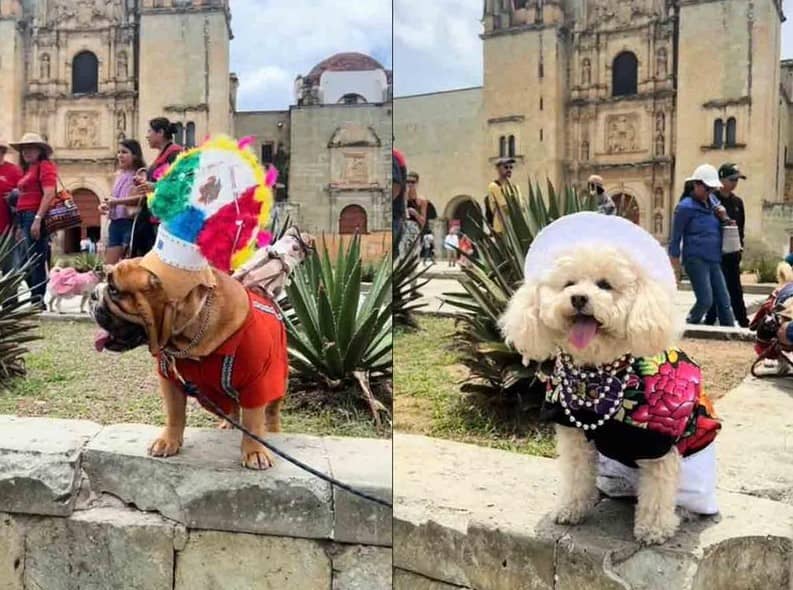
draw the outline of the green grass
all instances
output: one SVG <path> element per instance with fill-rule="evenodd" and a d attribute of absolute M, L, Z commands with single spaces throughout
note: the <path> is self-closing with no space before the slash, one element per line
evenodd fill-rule
<path fill-rule="evenodd" d="M 539 425 L 512 407 L 507 407 L 499 400 L 490 400 L 461 393 L 460 382 L 466 375 L 466 369 L 459 364 L 456 353 L 449 348 L 449 336 L 455 331 L 452 319 L 423 316 L 419 319 L 420 331 L 397 331 L 395 335 L 394 356 L 394 402 L 395 430 L 415 433 L 535 455 L 550 456 L 554 454 L 551 430 L 547 425 Z"/>
<path fill-rule="evenodd" d="M 41 323 L 40 332 L 44 339 L 30 344 L 31 351 L 26 357 L 28 377 L 13 381 L 7 391 L 0 391 L 0 414 L 9 414 L 92 420 L 103 424 L 127 422 L 164 424 L 164 417 L 158 393 L 154 361 L 146 349 L 142 348 L 120 355 L 96 352 L 93 345 L 95 328 L 91 323 L 49 321 Z M 364 404 L 352 393 L 336 395 L 330 402 L 320 392 L 302 393 L 293 399 L 288 394 L 282 416 L 284 431 L 328 435 L 372 437 L 390 435 L 386 431 L 378 435 Z M 216 426 L 218 419 L 191 400 L 188 405 L 188 426 Z"/>

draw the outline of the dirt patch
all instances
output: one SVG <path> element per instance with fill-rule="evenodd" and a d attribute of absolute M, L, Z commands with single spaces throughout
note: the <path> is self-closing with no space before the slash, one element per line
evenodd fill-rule
<path fill-rule="evenodd" d="M 704 390 L 712 400 L 717 400 L 739 385 L 750 372 L 751 366 L 756 357 L 751 343 L 696 339 L 684 339 L 681 343 L 680 348 L 702 367 L 704 381 Z"/>

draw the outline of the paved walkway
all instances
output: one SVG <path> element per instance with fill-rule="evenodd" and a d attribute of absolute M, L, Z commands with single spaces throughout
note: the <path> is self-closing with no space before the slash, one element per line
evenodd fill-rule
<path fill-rule="evenodd" d="M 441 297 L 444 293 L 457 292 L 464 292 L 457 280 L 452 278 L 446 279 L 437 278 L 430 281 L 422 290 L 424 296 L 420 301 L 428 303 L 426 307 L 421 308 L 421 311 L 427 313 L 450 314 L 454 312 L 454 308 L 442 302 Z M 686 315 L 695 302 L 694 292 L 681 290 L 676 293 L 675 309 L 681 321 L 685 320 Z M 744 300 L 748 308 L 752 313 L 768 296 L 760 294 L 745 294 Z M 433 268 L 446 267 L 445 263 Z"/>

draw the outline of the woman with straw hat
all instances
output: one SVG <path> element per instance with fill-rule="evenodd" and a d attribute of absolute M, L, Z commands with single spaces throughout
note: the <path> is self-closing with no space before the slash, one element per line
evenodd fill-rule
<path fill-rule="evenodd" d="M 56 192 L 57 178 L 57 170 L 55 165 L 50 159 L 53 153 L 52 148 L 39 134 L 28 132 L 18 141 L 10 144 L 21 156 L 22 169 L 24 174 L 18 184 L 20 193 L 17 203 L 17 215 L 19 224 L 25 239 L 28 255 L 38 257 L 32 267 L 27 281 L 30 288 L 32 304 L 43 310 L 47 281 L 48 237 L 43 220 L 49 209 Z"/>

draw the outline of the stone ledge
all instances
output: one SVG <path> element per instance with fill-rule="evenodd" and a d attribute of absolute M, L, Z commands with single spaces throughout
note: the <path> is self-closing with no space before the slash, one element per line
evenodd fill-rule
<path fill-rule="evenodd" d="M 37 316 L 44 321 L 71 321 L 85 323 L 95 323 L 88 313 L 79 314 L 81 313 L 60 313 L 46 311 L 48 312 L 42 312 Z"/>
<path fill-rule="evenodd" d="M 584 524 L 574 528 L 556 525 L 551 518 L 559 482 L 553 460 L 398 433 L 394 438 L 395 473 L 394 566 L 434 581 L 477 590 L 539 589 L 556 590 L 623 590 L 707 590 L 790 589 L 793 558 L 793 507 L 783 503 L 720 490 L 721 516 L 684 523 L 675 538 L 660 547 L 640 547 L 632 537 L 633 507 L 630 503 L 603 499 Z"/>
<path fill-rule="evenodd" d="M 733 341 L 754 342 L 756 334 L 747 328 L 686 324 L 682 338 L 705 339 L 725 341 Z"/>
<path fill-rule="evenodd" d="M 81 451 L 86 442 L 101 430 L 101 426 L 90 421 L 28 418 L 0 415 L 0 510 L 32 514 L 66 516 L 73 512 L 80 476 Z"/>
<path fill-rule="evenodd" d="M 86 480 L 81 498 L 89 488 L 93 495 L 108 493 L 145 511 L 152 511 L 189 528 L 334 540 L 352 544 L 391 546 L 391 511 L 338 489 L 276 456 L 276 466 L 260 473 L 240 467 L 240 433 L 210 429 L 186 429 L 185 446 L 177 457 L 155 458 L 147 456 L 147 447 L 160 430 L 158 426 L 122 424 L 103 427 L 88 421 L 0 416 L 0 510 L 13 513 L 67 516 L 73 513 L 79 495 L 81 477 Z M 391 497 L 391 441 L 297 435 L 268 435 L 268 440 L 307 464 L 385 500 Z"/>

